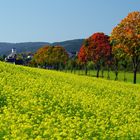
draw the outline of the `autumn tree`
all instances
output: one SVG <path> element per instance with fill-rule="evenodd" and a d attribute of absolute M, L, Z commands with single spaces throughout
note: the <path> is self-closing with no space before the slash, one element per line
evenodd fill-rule
<path fill-rule="evenodd" d="M 111 42 L 116 49 L 121 50 L 121 54 L 120 52 L 115 55 L 124 55 L 130 58 L 131 58 L 133 65 L 134 78 L 133 82 L 136 83 L 136 77 L 138 66 L 140 62 L 140 12 L 131 12 L 133 13 L 129 13 L 128 16 L 123 19 L 113 30 L 111 34 Z M 121 48 L 120 46 L 119 44 L 121 44 Z"/>
<path fill-rule="evenodd" d="M 62 69 L 66 63 L 66 62 L 68 59 L 68 54 L 65 49 L 66 48 L 64 48 L 60 46 L 53 46 L 55 47 L 51 47 L 52 51 L 50 55 L 50 62 L 51 60 L 50 64 L 54 66 L 57 70 L 60 69 Z"/>
<path fill-rule="evenodd" d="M 108 36 L 103 33 L 96 33 L 94 34 L 87 39 L 85 41 L 78 54 L 78 59 L 85 64 L 87 64 L 88 61 L 93 61 L 96 65 L 97 73 L 97 77 L 99 77 L 99 72 L 101 68 L 101 66 L 105 65 L 106 64 L 110 64 L 109 60 L 111 59 L 111 48 L 109 40 L 109 36 Z"/>
<path fill-rule="evenodd" d="M 49 56 L 49 55 L 48 51 L 50 47 L 51 46 L 45 46 L 43 47 L 39 49 L 38 49 L 33 58 L 34 60 L 38 65 L 45 66 L 45 69 L 48 62 Z"/>
<path fill-rule="evenodd" d="M 64 66 L 68 58 L 68 54 L 64 48 L 60 46 L 45 46 L 41 48 L 35 53 L 34 58 L 35 61 L 38 65 L 45 66 L 46 69 L 46 66 L 50 66 L 55 68 L 58 69 L 63 66 Z"/>
<path fill-rule="evenodd" d="M 88 46 L 89 50 L 88 50 L 91 60 L 93 60 L 93 61 L 96 65 L 97 73 L 97 77 L 99 77 L 99 72 L 101 68 L 101 66 L 106 65 L 104 64 L 108 64 L 106 63 L 110 61 L 109 60 L 111 57 L 110 58 L 111 54 L 111 48 L 109 40 L 109 36 L 108 36 L 103 33 L 96 33 L 94 34 L 88 38 Z"/>
<path fill-rule="evenodd" d="M 87 68 L 87 63 L 89 59 L 89 51 L 88 44 L 86 43 L 88 43 L 86 39 L 85 41 L 80 49 L 80 51 L 78 53 L 78 57 L 79 63 L 83 64 L 85 68 L 85 74 L 86 76 L 88 71 Z"/>

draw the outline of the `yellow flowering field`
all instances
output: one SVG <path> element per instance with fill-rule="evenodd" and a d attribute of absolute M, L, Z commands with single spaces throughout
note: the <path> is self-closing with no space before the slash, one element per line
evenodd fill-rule
<path fill-rule="evenodd" d="M 0 140 L 4 139 L 7 140 L 46 140 L 82 140 L 119 139 L 123 140 L 128 139 L 140 139 L 140 85 L 134 85 L 127 83 L 111 81 L 89 77 L 80 76 L 71 74 L 53 71 L 17 66 L 0 62 Z"/>

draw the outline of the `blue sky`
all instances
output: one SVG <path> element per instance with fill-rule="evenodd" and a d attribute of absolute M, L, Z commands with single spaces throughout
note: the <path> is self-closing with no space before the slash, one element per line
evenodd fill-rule
<path fill-rule="evenodd" d="M 73 39 L 86 38 L 96 32 L 103 32 L 109 35 L 114 27 L 126 16 L 127 16 L 129 12 L 136 11 L 140 11 L 140 0 L 0 0 L 0 42 L 33 42 L 40 41 L 51 42 L 69 40 Z"/>

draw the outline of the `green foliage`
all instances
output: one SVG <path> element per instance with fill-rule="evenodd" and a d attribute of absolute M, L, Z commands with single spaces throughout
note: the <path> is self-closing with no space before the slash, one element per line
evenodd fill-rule
<path fill-rule="evenodd" d="M 0 95 L 0 108 L 6 105 L 7 104 L 6 99 L 5 97 Z"/>
<path fill-rule="evenodd" d="M 6 57 L 6 55 L 0 55 L 0 61 L 4 61 Z"/>
<path fill-rule="evenodd" d="M 6 99 L 6 104 L 1 106 L 2 113 L 0 115 L 0 139 L 20 139 L 24 140 L 29 139 L 47 139 L 51 140 L 58 139 L 72 139 L 86 140 L 95 139 L 139 139 L 140 135 L 140 93 L 140 86 L 118 82 L 108 81 L 101 79 L 92 78 L 52 71 L 32 68 L 17 66 L 9 64 L 0 63 L 0 93 L 3 103 L 3 98 Z"/>

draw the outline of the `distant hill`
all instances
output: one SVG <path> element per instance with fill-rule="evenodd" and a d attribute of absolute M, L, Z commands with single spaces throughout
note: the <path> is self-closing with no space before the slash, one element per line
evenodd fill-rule
<path fill-rule="evenodd" d="M 74 51 L 78 51 L 80 48 L 83 42 L 83 39 L 74 39 L 76 40 L 71 40 L 60 42 L 51 43 L 47 42 L 31 42 L 15 43 L 6 43 L 4 42 L 0 43 L 0 55 L 6 54 L 6 55 L 10 53 L 12 48 L 16 48 L 16 49 L 18 53 L 25 52 L 34 52 L 38 49 L 45 45 L 49 45 L 53 46 L 55 45 L 59 45 L 63 46 L 66 50 L 70 52 Z"/>
<path fill-rule="evenodd" d="M 79 51 L 79 50 L 83 43 L 84 39 L 74 39 L 76 40 L 70 40 L 61 42 L 57 42 L 50 44 L 55 46 L 56 45 L 58 45 L 63 46 L 66 50 L 70 52 L 75 51 Z"/>
<path fill-rule="evenodd" d="M 16 49 L 18 53 L 25 52 L 34 52 L 39 48 L 42 46 L 50 44 L 46 42 L 26 42 L 24 43 L 0 43 L 0 55 L 5 54 L 6 54 L 6 55 L 10 53 L 12 48 L 16 48 Z"/>

